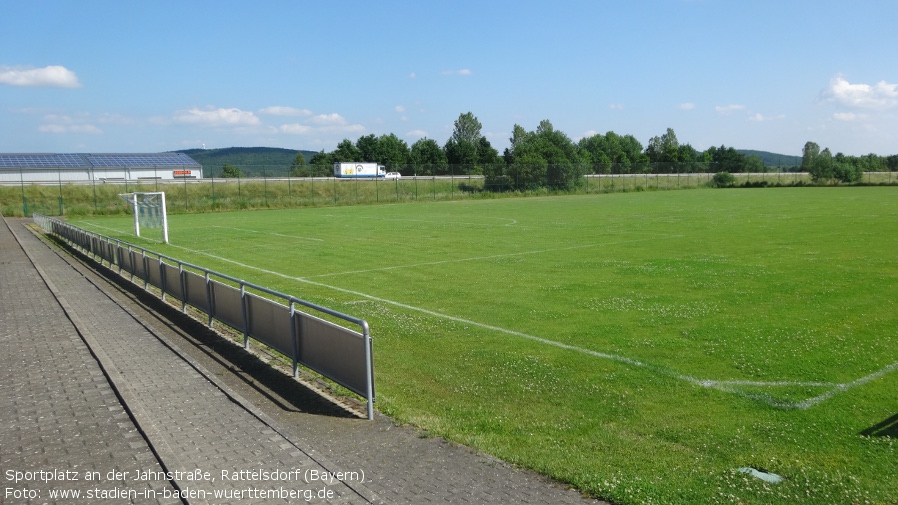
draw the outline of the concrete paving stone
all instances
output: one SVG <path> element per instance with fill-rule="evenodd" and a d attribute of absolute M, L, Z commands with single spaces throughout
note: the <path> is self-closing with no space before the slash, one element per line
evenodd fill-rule
<path fill-rule="evenodd" d="M 137 431 L 133 424 L 123 428 L 114 419 L 116 412 L 109 410 L 104 398 L 115 396 L 102 373 L 58 304 L 53 303 L 52 295 L 5 224 L 0 222 L 0 314 L 0 324 L 7 342 L 7 351 L 0 355 L 1 382 L 0 403 L 11 408 L 4 408 L 0 425 L 0 465 L 4 490 L 3 503 L 29 503 L 23 495 L 6 496 L 6 488 L 39 493 L 31 502 L 46 503 L 73 503 L 50 495 L 51 490 L 73 490 L 85 492 L 96 486 L 83 480 L 60 480 L 45 482 L 27 479 L 17 483 L 7 478 L 7 471 L 22 472 L 39 470 L 76 472 L 80 478 L 87 469 L 118 464 L 132 466 L 137 454 L 151 454 L 146 442 L 129 452 L 111 441 L 127 436 L 129 431 Z M 149 483 L 136 481 L 128 489 L 141 489 Z M 136 503 L 162 503 L 154 499 L 132 501 Z M 175 489 L 164 482 L 159 489 Z M 116 411 L 124 412 L 120 404 Z"/>

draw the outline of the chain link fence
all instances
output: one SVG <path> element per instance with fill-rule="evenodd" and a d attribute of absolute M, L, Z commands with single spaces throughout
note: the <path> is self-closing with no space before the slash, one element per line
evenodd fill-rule
<path fill-rule="evenodd" d="M 129 212 L 128 205 L 117 196 L 123 193 L 165 191 L 169 214 L 247 209 L 310 207 L 499 197 L 558 194 L 582 194 L 699 188 L 710 186 L 717 167 L 710 163 L 692 163 L 577 165 L 508 165 L 504 164 L 482 166 L 406 166 L 399 169 L 402 175 L 399 179 L 343 179 L 331 177 L 294 177 L 288 166 L 239 166 L 247 176 L 234 178 L 210 177 L 199 179 L 164 179 L 66 181 L 62 169 L 55 182 L 28 182 L 23 175 L 20 182 L 5 181 L 0 187 L 0 210 L 6 216 L 29 216 L 35 212 L 50 216 L 75 215 L 123 215 Z M 799 186 L 813 184 L 809 174 L 798 172 L 735 173 L 735 186 Z M 898 185 L 898 172 L 867 172 L 858 184 L 881 185 Z M 222 173 L 210 167 L 203 167 L 206 174 Z"/>

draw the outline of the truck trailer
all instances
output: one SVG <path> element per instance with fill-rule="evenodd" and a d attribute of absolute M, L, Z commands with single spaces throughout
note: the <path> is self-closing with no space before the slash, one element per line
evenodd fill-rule
<path fill-rule="evenodd" d="M 386 174 L 385 166 L 372 162 L 336 162 L 334 165 L 334 177 L 341 178 L 384 178 Z"/>

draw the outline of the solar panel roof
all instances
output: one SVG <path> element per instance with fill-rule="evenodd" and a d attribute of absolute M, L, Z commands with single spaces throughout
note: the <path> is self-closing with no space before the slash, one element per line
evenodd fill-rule
<path fill-rule="evenodd" d="M 75 154 L 0 154 L 0 167 L 8 167 L 39 168 L 43 167 L 54 168 L 67 168 L 84 167 L 88 165 L 81 155 Z"/>
<path fill-rule="evenodd" d="M 198 163 L 185 154 L 181 153 L 158 153 L 154 154 L 0 154 L 0 167 L 9 168 L 45 168 L 132 167 L 179 166 L 192 166 L 199 167 Z"/>
<path fill-rule="evenodd" d="M 159 153 L 157 154 L 89 154 L 85 155 L 89 162 L 96 167 L 141 167 L 198 165 L 195 161 L 182 153 Z"/>

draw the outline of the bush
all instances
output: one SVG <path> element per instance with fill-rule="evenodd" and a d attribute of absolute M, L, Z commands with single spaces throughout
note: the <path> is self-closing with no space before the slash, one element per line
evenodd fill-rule
<path fill-rule="evenodd" d="M 730 173 L 726 171 L 716 172 L 710 183 L 711 186 L 719 188 L 726 187 L 730 187 L 734 186 L 736 182 L 736 178 Z"/>

